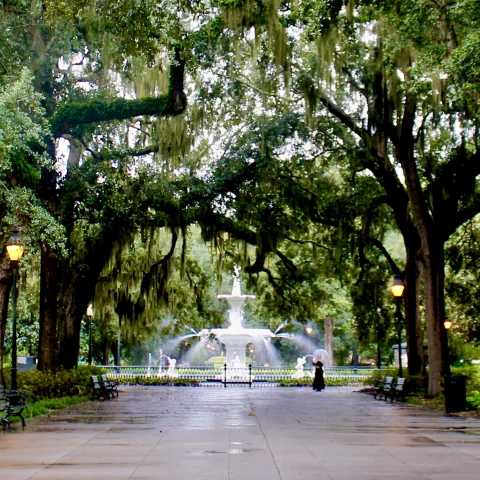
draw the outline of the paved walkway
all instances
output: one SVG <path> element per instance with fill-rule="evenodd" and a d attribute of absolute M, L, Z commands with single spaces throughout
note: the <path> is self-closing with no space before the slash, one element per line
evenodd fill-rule
<path fill-rule="evenodd" d="M 314 392 L 308 388 L 266 388 L 124 387 L 118 399 L 102 402 L 90 402 L 56 415 L 28 420 L 26 431 L 0 433 L 0 480 L 45 479 L 116 479 L 293 480 L 297 479 L 320 480 L 387 479 L 444 480 L 480 479 L 480 421 L 445 417 L 438 413 L 378 400 L 347 387 L 332 387 L 322 392 Z"/>

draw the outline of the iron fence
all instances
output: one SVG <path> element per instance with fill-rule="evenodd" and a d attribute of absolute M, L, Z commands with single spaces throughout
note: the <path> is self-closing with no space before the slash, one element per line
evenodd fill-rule
<path fill-rule="evenodd" d="M 109 376 L 122 383 L 173 384 L 187 384 L 191 382 L 200 385 L 213 385 L 226 386 L 230 384 L 246 385 L 250 386 L 270 385 L 282 383 L 287 384 L 295 379 L 299 381 L 298 372 L 294 367 L 270 367 L 258 366 L 232 367 L 224 365 L 223 367 L 202 366 L 180 367 L 173 369 L 164 366 L 157 367 L 126 365 L 128 366 L 102 366 Z M 324 367 L 324 376 L 327 384 L 357 385 L 362 383 L 376 371 L 381 370 L 374 367 L 362 367 L 337 366 L 333 367 Z M 304 375 L 300 380 L 307 385 L 309 380 L 313 380 L 314 372 L 313 367 L 305 367 L 303 371 Z"/>

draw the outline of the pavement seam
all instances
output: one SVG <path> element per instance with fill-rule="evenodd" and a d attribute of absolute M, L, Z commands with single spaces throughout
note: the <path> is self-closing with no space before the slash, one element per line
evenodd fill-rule
<path fill-rule="evenodd" d="M 71 450 L 69 452 L 58 458 L 53 462 L 47 465 L 36 472 L 31 476 L 26 478 L 28 479 L 26 480 L 34 479 L 35 476 L 54 465 L 58 462 L 70 455 L 71 453 L 75 451 L 79 448 L 83 447 L 96 438 L 100 435 L 104 433 L 113 427 L 111 426 L 100 432 L 98 433 L 84 442 L 83 444 L 77 446 Z"/>
<path fill-rule="evenodd" d="M 144 463 L 147 458 L 154 448 L 158 446 L 160 444 L 164 437 L 164 435 L 162 435 L 159 439 L 157 443 L 154 444 L 146 454 L 143 459 L 137 466 L 134 470 L 129 478 L 129 479 L 133 478 L 133 477 L 137 471 Z"/>
<path fill-rule="evenodd" d="M 305 448 L 311 455 L 329 478 L 333 480 L 333 478 L 323 465 L 322 463 L 312 451 L 308 444 L 305 444 L 305 442 L 303 440 L 302 443 Z"/>
<path fill-rule="evenodd" d="M 305 441 L 302 440 L 302 444 L 305 448 L 315 460 L 319 465 L 328 477 L 329 478 L 332 480 L 334 479 L 326 469 L 322 463 L 312 451 L 309 444 L 306 444 Z M 324 393 L 326 394 L 326 390 Z"/>
<path fill-rule="evenodd" d="M 247 392 L 247 398 L 249 403 L 250 409 L 250 411 L 254 413 L 257 424 L 264 438 L 271 456 L 273 462 L 277 471 L 280 480 L 283 478 L 281 474 L 274 455 L 272 451 L 271 446 L 261 424 L 258 416 L 255 411 L 255 409 L 253 405 L 253 403 L 249 394 L 251 392 Z"/>

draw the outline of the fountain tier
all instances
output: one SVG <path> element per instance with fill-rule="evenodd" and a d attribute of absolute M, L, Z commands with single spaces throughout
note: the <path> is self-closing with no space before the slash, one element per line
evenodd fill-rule
<path fill-rule="evenodd" d="M 269 329 L 244 328 L 242 324 L 243 320 L 243 314 L 242 307 L 247 299 L 254 299 L 255 295 L 242 295 L 241 292 L 239 276 L 239 267 L 235 267 L 235 272 L 233 276 L 233 282 L 232 293 L 229 295 L 218 295 L 217 298 L 227 300 L 230 306 L 229 315 L 228 319 L 230 324 L 228 328 L 207 329 L 202 331 L 203 336 L 212 334 L 225 346 L 226 352 L 226 362 L 229 367 L 245 366 L 246 358 L 246 346 L 253 341 L 254 337 L 262 337 L 269 340 L 275 336 Z"/>

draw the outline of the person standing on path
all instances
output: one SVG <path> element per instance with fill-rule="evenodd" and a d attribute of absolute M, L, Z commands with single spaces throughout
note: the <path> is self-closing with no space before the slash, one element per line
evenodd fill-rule
<path fill-rule="evenodd" d="M 324 375 L 323 370 L 323 364 L 319 359 L 312 363 L 315 368 L 315 373 L 313 385 L 313 390 L 316 391 L 320 391 L 324 389 L 325 389 Z"/>

